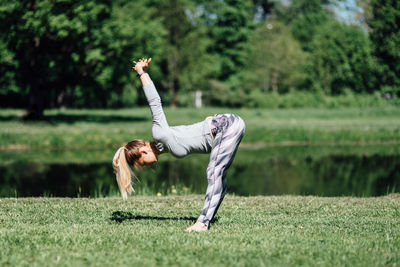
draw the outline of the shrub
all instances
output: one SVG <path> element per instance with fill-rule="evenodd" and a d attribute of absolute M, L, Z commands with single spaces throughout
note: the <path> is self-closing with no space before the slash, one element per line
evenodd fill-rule
<path fill-rule="evenodd" d="M 336 96 L 328 96 L 321 93 L 299 92 L 293 92 L 285 94 L 280 94 L 273 92 L 263 92 L 259 90 L 252 90 L 248 96 L 248 100 L 245 105 L 246 107 L 257 108 L 289 108 L 312 107 L 314 108 L 319 107 L 333 108 L 342 107 L 373 107 L 396 106 L 400 106 L 400 100 L 397 98 L 388 98 L 378 92 L 371 94 L 356 94 L 349 90 L 345 90 L 344 94 Z"/>

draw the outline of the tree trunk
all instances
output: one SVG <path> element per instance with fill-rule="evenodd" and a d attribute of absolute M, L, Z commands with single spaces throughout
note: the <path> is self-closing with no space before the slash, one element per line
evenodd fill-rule
<path fill-rule="evenodd" d="M 33 56 L 28 59 L 27 65 L 27 69 L 25 78 L 25 86 L 30 87 L 29 94 L 29 100 L 28 104 L 27 113 L 24 117 L 24 120 L 38 120 L 43 119 L 44 105 L 44 82 L 43 73 L 39 70 L 43 70 L 42 66 L 43 64 L 42 53 L 40 45 L 41 43 L 40 38 L 37 36 L 33 38 L 31 47 L 28 48 Z"/>
<path fill-rule="evenodd" d="M 27 110 L 27 114 L 24 116 L 24 120 L 39 120 L 43 119 L 44 105 L 44 100 L 43 89 L 37 82 L 36 84 L 32 84 L 32 86 L 29 95 L 29 105 Z"/>

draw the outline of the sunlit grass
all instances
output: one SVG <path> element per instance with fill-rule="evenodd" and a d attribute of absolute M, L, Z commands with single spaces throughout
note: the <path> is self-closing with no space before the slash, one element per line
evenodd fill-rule
<path fill-rule="evenodd" d="M 297 265 L 314 266 L 398 266 L 400 262 L 400 226 L 399 222 L 400 210 L 400 195 L 393 194 L 385 197 L 373 198 L 352 198 L 348 197 L 334 198 L 285 196 L 279 197 L 243 197 L 227 196 L 218 213 L 218 219 L 207 233 L 186 233 L 182 231 L 199 215 L 204 199 L 203 195 L 154 197 L 135 196 L 124 202 L 119 198 L 99 198 L 95 199 L 79 198 L 72 199 L 60 198 L 14 198 L 0 199 L 0 266 L 19 266 L 23 265 L 42 266 L 64 265 L 73 266 L 90 265 L 103 266 L 136 265 L 147 266 L 169 266 L 173 265 L 188 266 L 293 266 Z"/>

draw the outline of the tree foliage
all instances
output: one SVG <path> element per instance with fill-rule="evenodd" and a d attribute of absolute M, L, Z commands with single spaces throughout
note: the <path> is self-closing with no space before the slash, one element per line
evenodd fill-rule
<path fill-rule="evenodd" d="M 191 91 L 205 89 L 206 85 L 207 76 L 211 71 L 204 65 L 209 59 L 207 50 L 211 44 L 210 40 L 207 36 L 206 29 L 200 23 L 199 17 L 196 13 L 196 6 L 191 2 L 187 0 L 167 0 L 163 1 L 153 1 L 153 5 L 157 8 L 156 16 L 160 18 L 167 34 L 165 40 L 164 54 L 160 56 L 163 78 L 160 84 L 160 90 L 165 93 L 164 98 L 167 102 L 170 102 L 171 106 L 177 106 L 179 101 L 178 95 L 186 94 Z"/>
<path fill-rule="evenodd" d="M 298 89 L 305 81 L 304 70 L 307 56 L 300 46 L 295 40 L 287 26 L 276 20 L 269 20 L 259 26 L 253 34 L 251 41 L 253 44 L 250 58 L 252 59 L 246 67 L 247 71 L 242 79 L 245 83 L 241 86 L 246 86 L 252 88 L 256 88 L 265 92 L 271 91 L 279 93 L 284 93 Z"/>
<path fill-rule="evenodd" d="M 308 50 L 308 45 L 313 38 L 315 33 L 321 25 L 333 19 L 332 12 L 327 7 L 331 0 L 297 0 L 292 2 L 292 4 L 286 7 L 279 9 L 278 12 L 280 19 L 290 26 L 292 32 L 294 36 L 300 43 L 302 47 L 306 50 Z"/>
<path fill-rule="evenodd" d="M 367 92 L 371 92 L 375 90 L 375 80 L 373 75 L 374 71 L 374 61 L 372 57 L 370 43 L 367 36 L 359 27 L 342 24 L 333 21 L 319 27 L 309 45 L 310 51 L 310 67 L 309 78 L 312 83 L 310 87 L 316 90 L 320 90 L 329 95 L 333 95 L 342 93 L 346 90 L 352 90 L 358 93 Z"/>
<path fill-rule="evenodd" d="M 217 61 L 220 66 L 219 74 L 216 78 L 223 80 L 227 80 L 231 75 L 235 74 L 240 67 L 244 66 L 247 54 L 247 47 L 249 43 L 249 38 L 251 34 L 252 24 L 252 2 L 249 0 L 228 0 L 224 1 L 217 1 L 218 5 L 215 6 L 215 19 L 210 31 L 211 37 L 214 41 L 214 44 L 212 48 L 212 54 L 216 57 Z"/>
<path fill-rule="evenodd" d="M 29 1 L 9 2 L 3 1 L 1 13 L 2 40 L 8 49 L 14 56 L 16 63 L 13 70 L 15 74 L 16 82 L 21 89 L 29 91 L 29 102 L 30 116 L 39 117 L 48 102 L 52 99 L 62 100 L 69 86 L 75 87 L 79 81 L 87 88 L 93 87 L 95 81 L 90 73 L 98 60 L 95 56 L 101 54 L 97 46 L 98 40 L 94 34 L 101 29 L 101 21 L 109 17 L 110 7 L 106 2 L 89 2 L 81 4 L 79 2 Z M 88 54 L 85 47 L 92 48 Z"/>
<path fill-rule="evenodd" d="M 11 2 L 3 1 L 0 15 L 2 28 L 1 41 L 3 48 L 2 59 L 2 68 L 7 68 L 7 77 L 2 79 L 2 87 L 10 84 L 10 74 L 14 75 L 16 84 L 22 92 L 29 91 L 28 116 L 35 118 L 40 117 L 44 108 L 64 105 L 73 106 L 104 107 L 116 105 L 121 100 L 111 101 L 113 94 L 121 94 L 122 88 L 127 82 L 129 60 L 133 58 L 134 50 L 139 55 L 146 54 L 145 45 L 138 49 L 138 45 L 144 42 L 152 42 L 151 52 L 155 53 L 162 42 L 158 41 L 160 34 L 160 24 L 150 18 L 152 12 L 138 3 L 131 4 L 126 1 L 113 2 L 100 0 L 84 1 L 62 1 L 38 0 L 36 1 L 15 1 Z M 134 23 L 127 13 L 128 7 L 144 13 L 141 23 Z M 146 22 L 153 26 L 154 30 L 142 26 Z M 131 37 L 135 32 L 135 38 Z"/>
<path fill-rule="evenodd" d="M 374 45 L 374 54 L 378 61 L 379 65 L 379 78 L 382 89 L 400 97 L 400 16 L 400 2 L 396 0 L 371 0 L 371 6 L 372 14 L 368 22 L 371 29 L 370 37 Z"/>
<path fill-rule="evenodd" d="M 151 73 L 165 104 L 178 105 L 192 105 L 192 91 L 203 90 L 207 104 L 217 105 L 240 106 L 247 105 L 252 97 L 267 98 L 269 93 L 284 94 L 296 91 L 306 91 L 330 95 L 345 94 L 350 91 L 357 93 L 388 92 L 394 95 L 400 92 L 400 61 L 399 46 L 400 4 L 393 0 L 372 0 L 363 2 L 370 31 L 336 21 L 332 7 L 338 0 L 307 0 L 285 1 L 263 0 L 144 0 L 140 1 L 122 0 L 111 1 L 101 0 L 32 0 L 10 1 L 0 0 L 0 102 L 1 106 L 26 107 L 32 118 L 39 118 L 45 108 L 54 107 L 121 107 L 144 104 L 145 100 L 138 80 L 130 69 L 132 60 L 142 57 L 153 57 Z"/>

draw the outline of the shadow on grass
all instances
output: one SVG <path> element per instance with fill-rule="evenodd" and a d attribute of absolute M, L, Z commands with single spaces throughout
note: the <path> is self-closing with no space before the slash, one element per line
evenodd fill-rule
<path fill-rule="evenodd" d="M 186 220 L 195 222 L 198 219 L 194 217 L 169 217 L 149 216 L 135 215 L 129 212 L 120 211 L 117 211 L 113 212 L 110 218 L 110 220 L 120 223 L 126 220 L 176 220 L 174 221 L 182 220 Z"/>
<path fill-rule="evenodd" d="M 162 220 L 160 221 L 167 220 L 172 220 L 176 221 L 183 220 L 191 221 L 194 223 L 196 222 L 197 218 L 193 217 L 169 217 L 149 216 L 135 215 L 130 212 L 118 211 L 114 211 L 116 212 L 113 212 L 110 218 L 111 221 L 115 221 L 116 222 L 121 223 L 126 220 Z M 219 218 L 220 217 L 216 217 L 211 220 L 211 224 L 212 223 L 218 222 Z"/>
<path fill-rule="evenodd" d="M 14 115 L 0 116 L 0 121 L 11 121 L 13 120 L 31 122 L 46 122 L 52 124 L 65 123 L 88 122 L 108 123 L 121 122 L 131 122 L 148 121 L 148 118 L 135 116 L 127 116 L 111 115 L 73 114 L 59 114 L 55 115 L 45 115 L 39 120 L 24 120 L 22 117 Z"/>

